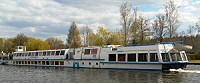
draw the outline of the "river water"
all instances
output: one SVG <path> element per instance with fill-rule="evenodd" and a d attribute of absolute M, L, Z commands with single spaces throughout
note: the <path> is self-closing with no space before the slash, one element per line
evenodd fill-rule
<path fill-rule="evenodd" d="M 186 69 L 184 70 L 174 70 L 162 72 L 163 71 L 146 71 L 126 70 L 120 70 L 100 69 L 88 69 L 80 68 L 82 69 L 62 68 L 57 68 L 51 67 L 53 68 L 41 67 L 19 66 L 4 65 L 0 65 L 0 83 L 200 83 L 200 65 L 188 65 Z"/>

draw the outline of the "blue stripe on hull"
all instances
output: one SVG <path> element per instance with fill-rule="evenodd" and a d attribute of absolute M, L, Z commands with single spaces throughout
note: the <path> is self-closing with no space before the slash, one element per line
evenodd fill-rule
<path fill-rule="evenodd" d="M 147 69 L 133 68 L 99 68 L 85 67 L 81 67 L 77 68 L 72 66 L 51 66 L 37 65 L 13 65 L 16 66 L 28 66 L 41 67 L 49 67 L 62 68 L 72 68 L 77 69 L 81 68 L 94 69 L 107 69 L 120 70 L 138 70 L 151 71 L 162 71 L 162 69 Z"/>
<path fill-rule="evenodd" d="M 101 62 L 99 63 L 108 64 L 174 64 L 185 63 L 189 63 L 187 62 Z"/>

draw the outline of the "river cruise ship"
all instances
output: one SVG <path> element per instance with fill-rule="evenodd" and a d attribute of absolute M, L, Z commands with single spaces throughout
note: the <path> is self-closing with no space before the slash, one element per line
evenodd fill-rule
<path fill-rule="evenodd" d="M 13 53 L 13 60 L 8 64 L 23 66 L 21 65 L 32 66 L 38 66 L 57 67 L 78 68 L 84 68 L 115 69 L 119 69 L 140 70 L 165 70 L 174 69 L 185 68 L 188 62 L 188 60 L 185 52 L 183 48 L 179 49 L 175 49 L 176 44 L 157 44 L 153 45 L 149 45 L 131 46 L 125 46 L 125 47 L 117 45 L 109 45 L 101 47 L 99 46 L 84 47 L 78 48 L 63 49 L 49 50 L 27 51 L 25 46 L 17 46 L 16 52 Z"/>

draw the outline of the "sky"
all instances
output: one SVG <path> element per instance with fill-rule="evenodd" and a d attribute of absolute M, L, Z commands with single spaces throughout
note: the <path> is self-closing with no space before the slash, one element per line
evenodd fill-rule
<path fill-rule="evenodd" d="M 88 25 L 96 33 L 98 26 L 102 26 L 106 27 L 110 31 L 117 31 L 122 28 L 120 21 L 120 14 L 119 10 L 122 3 L 128 2 L 132 4 L 138 8 L 139 13 L 148 19 L 153 20 L 157 14 L 164 13 L 164 5 L 168 0 L 0 0 L 0 38 L 9 38 L 17 36 L 17 34 L 22 33 L 29 37 L 39 38 L 44 40 L 51 37 L 57 38 L 62 40 L 66 42 L 67 35 L 71 24 L 73 21 L 77 24 L 78 28 L 80 28 L 85 25 Z M 180 32 L 187 31 L 188 27 L 193 25 L 197 22 L 200 15 L 200 0 L 174 0 L 175 4 L 179 7 L 179 11 L 181 24 L 177 31 Z"/>

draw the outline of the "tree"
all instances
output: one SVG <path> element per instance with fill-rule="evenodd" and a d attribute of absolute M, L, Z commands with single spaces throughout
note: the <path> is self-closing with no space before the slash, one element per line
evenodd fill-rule
<path fill-rule="evenodd" d="M 27 42 L 24 43 L 25 47 L 26 45 L 27 50 L 31 51 L 34 50 L 46 50 L 50 49 L 50 45 L 47 44 L 49 43 L 40 39 L 30 38 L 28 38 Z"/>
<path fill-rule="evenodd" d="M 4 51 L 3 50 L 3 38 L 0 38 L 0 52 Z"/>
<path fill-rule="evenodd" d="M 121 4 L 120 11 L 121 16 L 121 20 L 122 28 L 124 36 L 124 45 L 127 45 L 128 42 L 130 29 L 132 21 L 131 16 L 131 8 L 132 6 L 126 2 L 126 3 Z"/>
<path fill-rule="evenodd" d="M 170 40 L 172 39 L 172 37 L 176 35 L 176 31 L 177 29 L 180 25 L 180 23 L 178 19 L 179 16 L 177 4 L 176 6 L 173 1 L 170 0 L 170 1 L 165 4 L 167 5 L 164 5 L 166 14 L 166 18 L 167 28 L 168 32 L 167 30 Z"/>
<path fill-rule="evenodd" d="M 195 30 L 194 26 L 189 26 L 189 28 L 187 30 L 187 34 L 190 36 L 192 36 L 192 34 Z"/>
<path fill-rule="evenodd" d="M 130 30 L 131 32 L 131 36 L 132 42 L 129 43 L 136 44 L 137 44 L 138 38 L 139 22 L 138 21 L 139 15 L 138 17 L 138 12 L 137 8 L 133 8 L 132 22 Z"/>
<path fill-rule="evenodd" d="M 144 44 L 145 39 L 147 35 L 148 29 L 149 31 L 148 24 L 149 20 L 144 18 L 143 16 L 140 16 L 138 20 L 139 28 L 138 26 L 139 31 L 138 29 L 139 33 L 139 38 L 140 44 Z"/>
<path fill-rule="evenodd" d="M 105 27 L 101 26 L 98 27 L 98 31 L 95 35 L 95 33 L 89 35 L 88 37 L 90 42 L 88 43 L 93 46 L 97 46 L 112 45 L 122 45 L 123 43 L 123 35 L 119 32 L 111 32 L 107 31 Z"/>
<path fill-rule="evenodd" d="M 195 27 L 198 31 L 198 36 L 200 32 L 200 17 L 198 21 L 195 26 Z"/>
<path fill-rule="evenodd" d="M 0 49 L 1 53 L 2 51 L 7 53 L 10 52 L 10 53 L 14 51 L 15 47 L 14 49 L 13 38 L 10 38 L 6 39 L 0 38 Z"/>
<path fill-rule="evenodd" d="M 158 16 L 157 14 L 155 21 L 154 19 L 154 23 L 152 23 L 152 28 L 154 32 L 157 39 L 157 41 L 162 42 L 163 42 L 163 36 L 166 34 L 164 32 L 166 31 L 164 30 L 166 25 L 166 20 L 164 15 L 160 14 Z"/>
<path fill-rule="evenodd" d="M 83 37 L 83 42 L 84 46 L 88 46 L 89 44 L 89 42 L 88 35 L 93 34 L 93 33 L 92 29 L 87 26 L 89 25 L 85 25 L 80 29 L 82 30 L 80 30 Z"/>
<path fill-rule="evenodd" d="M 14 45 L 17 46 L 23 46 L 24 44 L 24 42 L 26 42 L 28 38 L 27 36 L 26 36 L 22 33 L 18 34 L 15 38 L 14 36 Z"/>
<path fill-rule="evenodd" d="M 61 49 L 65 48 L 64 42 L 61 40 L 57 38 L 51 38 L 53 37 L 46 39 L 45 41 L 50 45 L 50 49 Z"/>
<path fill-rule="evenodd" d="M 77 26 L 75 22 L 72 22 L 71 26 L 70 27 L 68 36 L 67 41 L 68 44 L 70 48 L 77 48 L 81 46 L 81 39 L 80 34 L 78 30 Z"/>
<path fill-rule="evenodd" d="M 101 46 L 107 45 L 109 43 L 107 42 L 109 38 L 109 34 L 111 34 L 106 30 L 107 29 L 102 26 L 98 26 L 98 29 L 96 34 L 94 34 L 94 33 L 88 36 L 90 43 L 90 45 Z"/>

